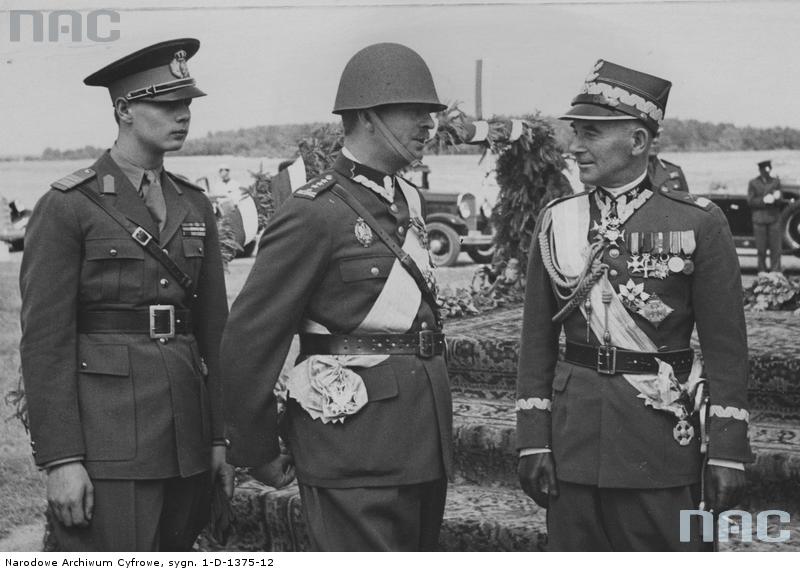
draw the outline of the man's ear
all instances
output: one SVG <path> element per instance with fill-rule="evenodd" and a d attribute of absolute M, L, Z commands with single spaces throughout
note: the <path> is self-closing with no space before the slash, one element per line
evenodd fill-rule
<path fill-rule="evenodd" d="M 119 97 L 114 101 L 115 112 L 120 122 L 128 124 L 132 123 L 133 120 L 131 112 L 131 105 L 129 101 L 123 97 Z"/>
<path fill-rule="evenodd" d="M 374 133 L 376 129 L 374 124 L 370 118 L 369 114 L 366 109 L 357 110 L 357 121 L 361 128 L 369 132 L 370 133 Z"/>
<path fill-rule="evenodd" d="M 638 156 L 643 154 L 647 155 L 653 139 L 652 133 L 645 126 L 635 126 L 631 132 L 632 146 L 631 152 L 633 156 Z"/>

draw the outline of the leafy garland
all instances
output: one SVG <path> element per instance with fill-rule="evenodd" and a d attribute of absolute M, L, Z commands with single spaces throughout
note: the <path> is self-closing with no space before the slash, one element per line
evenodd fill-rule
<path fill-rule="evenodd" d="M 796 314 L 800 314 L 800 278 L 789 278 L 780 272 L 771 272 L 769 273 L 760 273 L 754 282 L 744 292 L 745 308 L 756 311 L 771 310 L 794 310 Z"/>

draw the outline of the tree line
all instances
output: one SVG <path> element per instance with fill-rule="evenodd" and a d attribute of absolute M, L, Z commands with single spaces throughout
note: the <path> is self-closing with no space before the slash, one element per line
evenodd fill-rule
<path fill-rule="evenodd" d="M 695 120 L 665 119 L 660 149 L 669 152 L 737 151 L 745 150 L 800 149 L 800 130 L 786 127 L 757 128 L 748 126 L 742 127 L 727 123 L 714 123 Z M 175 155 L 226 155 L 283 158 L 289 158 L 296 154 L 298 141 L 309 136 L 325 123 L 312 123 L 263 126 L 211 132 L 202 137 L 187 140 L 182 149 Z M 29 160 L 55 160 L 90 159 L 98 157 L 105 150 L 91 145 L 76 149 L 63 150 L 47 147 L 40 156 L 24 157 Z M 570 128 L 566 122 L 544 117 L 553 125 L 558 143 L 565 149 L 570 137 Z M 479 153 L 481 149 L 466 145 L 456 152 Z"/>

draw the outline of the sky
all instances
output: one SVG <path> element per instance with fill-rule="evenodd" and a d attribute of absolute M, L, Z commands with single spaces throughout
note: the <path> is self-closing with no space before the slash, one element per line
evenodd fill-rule
<path fill-rule="evenodd" d="M 334 2 L 321 0 L 212 2 L 203 0 L 0 0 L 0 157 L 40 153 L 46 148 L 108 147 L 115 134 L 110 98 L 103 88 L 83 86 L 83 78 L 112 61 L 149 44 L 177 37 L 200 38 L 200 52 L 188 63 L 192 75 L 208 96 L 194 102 L 190 139 L 213 131 L 265 125 L 337 120 L 331 112 L 339 77 L 348 59 L 363 46 L 382 41 L 400 42 L 418 51 L 430 65 L 441 100 L 461 102 L 462 110 L 473 114 L 475 60 L 484 60 L 484 114 L 520 115 L 537 111 L 553 116 L 565 111 L 598 57 L 673 81 L 666 117 L 759 126 L 800 126 L 795 100 L 800 89 L 800 1 L 738 1 L 474 2 L 470 1 Z M 42 10 L 45 22 L 54 9 L 79 11 L 85 24 L 92 10 L 109 9 L 119 13 L 119 23 L 100 18 L 100 36 L 119 30 L 119 40 L 97 43 L 84 34 L 75 42 L 67 30 L 52 41 L 34 41 L 29 18 L 23 21 L 19 41 L 11 41 L 12 10 Z"/>

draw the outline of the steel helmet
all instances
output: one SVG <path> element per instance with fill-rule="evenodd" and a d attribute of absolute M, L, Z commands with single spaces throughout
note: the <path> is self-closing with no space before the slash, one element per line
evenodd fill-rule
<path fill-rule="evenodd" d="M 447 106 L 442 104 L 439 100 L 429 68 L 419 54 L 407 47 L 397 43 L 378 43 L 363 48 L 350 59 L 341 75 L 333 112 L 337 114 L 349 110 L 365 109 L 388 104 L 417 103 L 430 105 L 432 111 L 444 110 Z"/>

